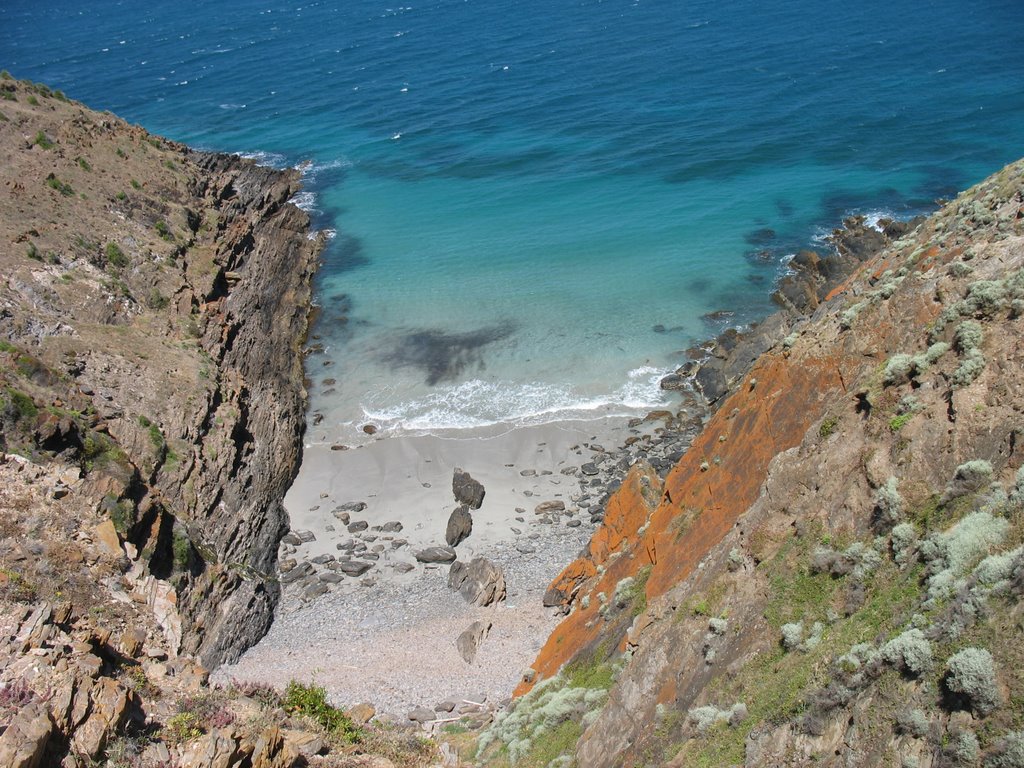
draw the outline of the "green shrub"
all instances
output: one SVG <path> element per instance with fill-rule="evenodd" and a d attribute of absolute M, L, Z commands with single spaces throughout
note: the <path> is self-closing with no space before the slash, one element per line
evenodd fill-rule
<path fill-rule="evenodd" d="M 48 150 L 52 149 L 55 145 L 42 130 L 38 130 L 33 140 L 33 144 L 39 146 L 41 149 Z"/>
<path fill-rule="evenodd" d="M 984 356 L 979 349 L 971 349 L 962 360 L 960 364 L 953 374 L 951 380 L 952 384 L 957 387 L 963 387 L 967 386 L 977 379 L 983 371 L 986 363 Z"/>
<path fill-rule="evenodd" d="M 58 192 L 63 196 L 67 197 L 73 195 L 74 191 L 70 184 L 63 182 L 52 173 L 47 176 L 46 185 Z"/>
<path fill-rule="evenodd" d="M 16 421 L 30 421 L 35 419 L 38 413 L 38 408 L 32 398 L 29 395 L 8 386 L 5 390 L 7 403 L 5 410 Z"/>
<path fill-rule="evenodd" d="M 911 709 L 897 714 L 897 731 L 908 734 L 916 738 L 924 738 L 928 733 L 930 725 L 930 721 L 922 709 Z"/>
<path fill-rule="evenodd" d="M 180 712 L 169 718 L 160 732 L 164 740 L 172 744 L 180 744 L 199 737 L 203 732 L 200 719 L 196 714 L 189 712 Z"/>
<path fill-rule="evenodd" d="M 115 196 L 118 201 L 125 201 L 127 198 L 127 194 L 123 191 L 119 191 Z"/>
<path fill-rule="evenodd" d="M 882 646 L 881 653 L 883 659 L 897 668 L 912 675 L 917 676 L 927 671 L 931 668 L 933 660 L 931 644 L 924 636 L 920 629 L 912 628 L 895 637 Z"/>
<path fill-rule="evenodd" d="M 142 185 L 136 180 L 135 179 L 131 179 L 130 183 L 131 183 L 132 188 L 136 190 L 140 190 L 142 189 Z"/>
<path fill-rule="evenodd" d="M 739 725 L 747 718 L 748 710 L 744 702 L 737 702 L 727 709 L 721 709 L 713 705 L 704 706 L 691 709 L 688 713 L 688 718 L 699 734 L 704 734 L 716 725 L 725 724 L 732 726 Z"/>
<path fill-rule="evenodd" d="M 88 172 L 92 172 L 92 167 L 90 163 L 83 157 L 78 157 L 76 161 L 80 168 Z"/>
<path fill-rule="evenodd" d="M 1002 543 L 1009 529 L 1009 522 L 1004 518 L 994 516 L 988 512 L 978 511 L 968 515 L 947 531 L 930 536 L 920 543 L 919 549 L 922 559 L 927 565 L 927 592 L 930 599 L 938 599 L 948 596 L 958 588 L 958 582 L 974 564 Z"/>
<path fill-rule="evenodd" d="M 906 381 L 912 376 L 915 371 L 915 361 L 911 355 L 903 353 L 898 353 L 890 358 L 886 364 L 883 373 L 883 384 L 886 386 L 897 385 Z"/>
<path fill-rule="evenodd" d="M 905 413 L 893 417 L 889 423 L 889 427 L 892 432 L 897 432 L 910 421 L 914 414 L 912 413 Z"/>
<path fill-rule="evenodd" d="M 157 220 L 154 225 L 154 227 L 161 238 L 169 241 L 174 239 L 167 224 L 162 220 Z"/>
<path fill-rule="evenodd" d="M 288 712 L 305 716 L 315 721 L 329 733 L 348 743 L 357 743 L 360 738 L 361 732 L 343 712 L 330 705 L 327 701 L 325 688 L 314 684 L 309 685 L 293 680 L 286 687 L 284 699 L 284 707 Z"/>
<path fill-rule="evenodd" d="M 126 267 L 129 263 L 128 258 L 118 244 L 110 242 L 105 246 L 105 256 L 108 264 L 115 267 L 120 268 Z"/>
<path fill-rule="evenodd" d="M 955 347 L 960 354 L 965 354 L 974 349 L 980 347 L 983 340 L 983 331 L 981 326 L 977 321 L 971 320 L 967 320 L 959 324 L 954 334 L 954 343 Z"/>
<path fill-rule="evenodd" d="M 902 520 L 904 508 L 904 502 L 898 491 L 898 484 L 895 477 L 891 477 L 877 489 L 873 514 L 873 526 L 880 531 L 887 531 Z M 896 432 L 912 414 L 906 414 L 893 419 L 889 426 Z M 893 422 L 900 420 L 897 427 L 893 428 Z"/>
<path fill-rule="evenodd" d="M 30 105 L 35 106 L 39 106 L 39 102 L 37 98 L 33 95 L 29 95 L 27 101 Z"/>
<path fill-rule="evenodd" d="M 1024 731 L 1013 731 L 1005 734 L 999 741 L 994 749 L 986 758 L 984 762 L 984 768 L 1024 768 Z"/>
<path fill-rule="evenodd" d="M 27 247 L 26 252 L 27 258 L 38 261 L 42 261 L 42 257 L 37 248 L 35 244 L 30 242 Z"/>
<path fill-rule="evenodd" d="M 965 648 L 948 659 L 946 663 L 947 674 L 943 680 L 947 690 L 962 697 L 970 708 L 984 716 L 994 710 L 999 705 L 999 694 L 994 662 L 989 650 L 976 648 Z"/>
<path fill-rule="evenodd" d="M 829 416 L 821 424 L 819 428 L 819 437 L 826 440 L 834 431 L 839 422 L 839 418 L 836 416 Z"/>

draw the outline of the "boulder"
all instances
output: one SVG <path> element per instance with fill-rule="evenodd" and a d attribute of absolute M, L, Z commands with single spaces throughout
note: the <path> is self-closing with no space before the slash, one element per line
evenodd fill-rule
<path fill-rule="evenodd" d="M 445 537 L 448 545 L 455 547 L 467 538 L 472 533 L 473 521 L 472 516 L 467 506 L 463 505 L 454 510 L 448 520 Z"/>
<path fill-rule="evenodd" d="M 436 713 L 433 711 L 424 707 L 418 707 L 409 712 L 408 719 L 414 722 L 423 723 L 429 722 L 437 719 Z"/>
<path fill-rule="evenodd" d="M 480 644 L 484 640 L 492 626 L 490 622 L 482 621 L 475 621 L 464 632 L 460 634 L 456 642 L 457 647 L 461 656 L 468 664 L 472 664 Z"/>
<path fill-rule="evenodd" d="M 456 562 L 450 567 L 448 583 L 450 589 L 459 591 L 465 600 L 474 605 L 487 606 L 500 602 L 506 598 L 506 585 L 503 571 L 500 566 L 482 557 L 472 559 L 471 563 Z"/>
<path fill-rule="evenodd" d="M 484 487 L 461 468 L 455 468 L 453 476 L 452 490 L 456 501 L 467 506 L 471 509 L 480 509 L 485 493 Z"/>
<path fill-rule="evenodd" d="M 373 564 L 365 561 L 354 560 L 352 561 L 345 561 L 341 563 L 340 570 L 348 576 L 357 577 L 363 575 L 371 568 Z"/>
<path fill-rule="evenodd" d="M 0 736 L 0 764 L 9 768 L 38 768 L 44 765 L 44 754 L 49 740 L 56 729 L 44 704 L 32 703 L 16 711 L 10 724 Z"/>
<path fill-rule="evenodd" d="M 432 546 L 416 552 L 414 556 L 419 562 L 426 563 L 448 563 L 452 562 L 456 559 L 457 555 L 453 548 L 445 546 Z"/>
<path fill-rule="evenodd" d="M 366 521 L 356 521 L 348 525 L 347 529 L 349 533 L 357 533 L 368 529 L 369 525 Z"/>
<path fill-rule="evenodd" d="M 105 677 L 98 680 L 89 692 L 90 709 L 87 718 L 75 731 L 71 740 L 72 745 L 78 753 L 94 758 L 100 755 L 110 739 L 114 737 L 128 716 L 130 691 L 115 680 Z"/>
<path fill-rule="evenodd" d="M 376 714 L 376 710 L 374 706 L 368 703 L 359 703 L 345 711 L 351 721 L 357 725 L 362 725 L 370 721 Z"/>
<path fill-rule="evenodd" d="M 659 388 L 668 391 L 678 391 L 687 388 L 687 381 L 685 377 L 677 373 L 665 375 L 659 382 Z"/>
<path fill-rule="evenodd" d="M 535 515 L 548 514 L 554 512 L 559 512 L 564 511 L 565 505 L 563 501 L 558 500 L 549 501 L 543 502 L 535 507 Z"/>

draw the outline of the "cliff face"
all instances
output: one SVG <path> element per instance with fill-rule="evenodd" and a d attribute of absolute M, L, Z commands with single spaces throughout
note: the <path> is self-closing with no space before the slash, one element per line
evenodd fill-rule
<path fill-rule="evenodd" d="M 966 193 L 867 262 L 786 338 L 761 355 L 663 484 L 646 467 L 634 466 L 587 551 L 553 582 L 547 602 L 562 601 L 569 614 L 551 636 L 517 692 L 522 698 L 483 740 L 483 755 L 507 752 L 529 763 L 544 740 L 561 739 L 561 751 L 584 766 L 697 765 L 972 765 L 1019 750 L 1023 691 L 1021 599 L 1024 582 L 1024 475 L 1018 442 L 1024 425 L 1024 208 L 1024 163 L 1014 164 Z M 987 690 L 967 692 L 961 660 L 979 661 Z"/>
<path fill-rule="evenodd" d="M 0 124 L 0 239 L 7 244 L 0 255 L 1 448 L 41 463 L 56 462 L 74 467 L 60 493 L 88 500 L 68 523 L 67 536 L 93 539 L 99 526 L 113 526 L 127 567 L 174 585 L 164 624 L 171 650 L 194 653 L 209 667 L 234 659 L 266 632 L 279 594 L 275 576 L 278 541 L 288 525 L 281 501 L 299 466 L 305 402 L 300 347 L 305 334 L 311 279 L 322 242 L 308 237 L 308 216 L 288 202 L 298 188 L 298 173 L 265 169 L 238 157 L 200 153 L 153 136 L 110 115 L 96 113 L 45 88 L 4 79 Z"/>

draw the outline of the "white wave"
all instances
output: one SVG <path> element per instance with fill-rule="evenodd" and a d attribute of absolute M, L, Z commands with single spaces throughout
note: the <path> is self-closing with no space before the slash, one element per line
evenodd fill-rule
<path fill-rule="evenodd" d="M 287 167 L 287 160 L 282 154 L 260 151 L 254 151 L 252 152 L 239 152 L 234 154 L 242 158 L 255 160 L 257 164 L 280 169 Z"/>
<path fill-rule="evenodd" d="M 316 196 L 313 192 L 307 191 L 299 191 L 289 201 L 302 210 L 308 213 L 317 211 L 316 204 Z"/>
<path fill-rule="evenodd" d="M 245 104 L 223 103 L 219 105 L 220 109 L 228 110 L 232 110 L 245 109 L 247 105 Z"/>
<path fill-rule="evenodd" d="M 865 224 L 869 227 L 880 233 L 884 231 L 880 223 L 881 219 L 895 219 L 896 217 L 891 211 L 881 210 L 869 211 L 859 214 L 865 216 Z"/>
<path fill-rule="evenodd" d="M 428 433 L 499 425 L 524 426 L 563 420 L 635 415 L 667 404 L 668 396 L 659 386 L 660 379 L 671 371 L 648 366 L 630 371 L 625 382 L 616 390 L 602 394 L 582 395 L 567 385 L 532 383 L 512 385 L 475 379 L 441 389 L 421 398 L 385 407 L 362 404 L 364 419 L 361 423 L 372 422 L 385 432 Z"/>

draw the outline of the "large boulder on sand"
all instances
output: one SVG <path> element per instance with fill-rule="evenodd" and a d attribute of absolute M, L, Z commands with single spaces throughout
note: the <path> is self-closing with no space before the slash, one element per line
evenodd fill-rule
<path fill-rule="evenodd" d="M 448 545 L 455 547 L 467 538 L 472 533 L 473 521 L 472 516 L 467 506 L 463 505 L 454 510 L 448 520 L 445 537 Z"/>
<path fill-rule="evenodd" d="M 506 598 L 506 585 L 503 571 L 500 566 L 482 557 L 473 559 L 469 564 L 460 561 L 453 563 L 449 572 L 448 584 L 450 589 L 457 590 L 471 604 L 482 606 L 494 605 Z"/>
<path fill-rule="evenodd" d="M 450 547 L 432 546 L 416 552 L 415 557 L 419 562 L 426 563 L 448 563 L 454 561 L 457 556 L 455 550 Z"/>
<path fill-rule="evenodd" d="M 452 490 L 456 501 L 472 509 L 479 509 L 482 503 L 485 494 L 485 490 L 481 483 L 474 479 L 466 472 L 460 468 L 455 468 L 453 476 Z"/>

